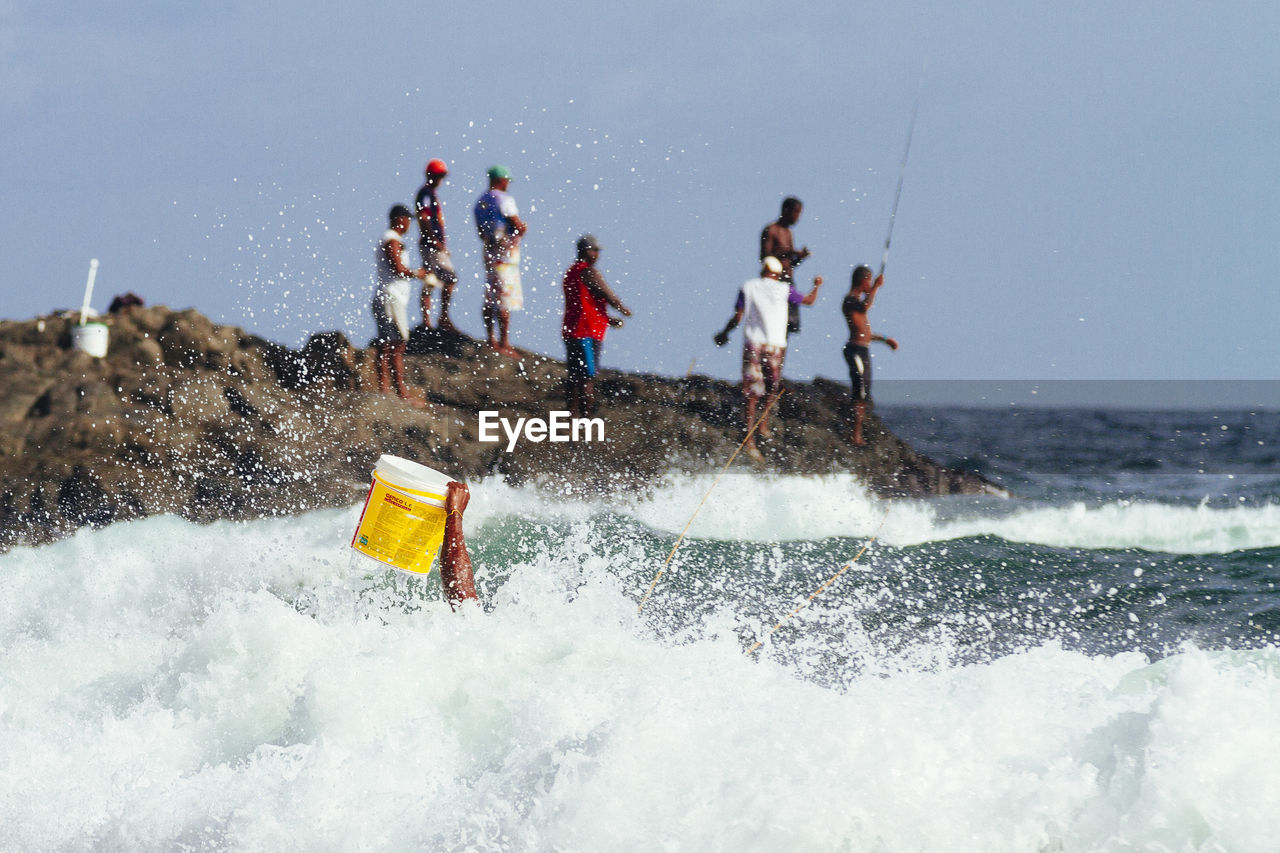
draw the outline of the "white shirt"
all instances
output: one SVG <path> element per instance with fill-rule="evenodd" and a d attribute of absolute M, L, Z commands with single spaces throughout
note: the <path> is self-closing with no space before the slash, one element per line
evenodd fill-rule
<path fill-rule="evenodd" d="M 410 257 L 402 235 L 394 229 L 388 229 L 382 236 L 377 248 L 376 257 L 377 276 L 375 283 L 375 296 L 382 297 L 392 293 L 398 299 L 402 291 L 407 294 L 411 282 L 399 273 L 395 266 L 391 261 L 385 248 L 388 243 L 394 243 L 398 249 L 401 262 L 405 268 L 409 268 Z"/>
<path fill-rule="evenodd" d="M 787 337 L 788 301 L 791 289 L 788 284 L 773 279 L 759 278 L 745 282 L 740 291 L 743 304 L 743 315 L 742 326 L 745 341 L 752 346 L 765 345 L 777 347 L 787 347 Z"/>

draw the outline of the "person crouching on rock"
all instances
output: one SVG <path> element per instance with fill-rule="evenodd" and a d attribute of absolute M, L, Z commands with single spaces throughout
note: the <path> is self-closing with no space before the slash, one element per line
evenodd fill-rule
<path fill-rule="evenodd" d="M 467 486 L 460 482 L 452 482 L 448 484 L 445 501 L 446 517 L 445 532 L 440 554 L 440 566 L 443 591 L 446 599 L 455 611 L 463 601 L 478 599 L 473 577 L 471 559 L 466 546 L 462 522 L 464 512 L 469 502 L 469 491 Z"/>
<path fill-rule="evenodd" d="M 418 395 L 411 395 L 404 381 L 404 355 L 409 333 L 408 309 L 412 288 L 410 279 L 425 279 L 426 270 L 409 268 L 409 254 L 403 241 L 412 221 L 412 215 L 406 206 L 397 203 L 389 212 L 389 229 L 383 233 L 376 254 L 376 276 L 372 307 L 377 330 L 376 346 L 378 387 L 381 392 L 387 392 L 390 384 L 394 386 L 395 392 L 415 407 L 422 407 L 425 403 Z"/>
<path fill-rule="evenodd" d="M 562 326 L 562 336 L 566 349 L 566 402 L 572 418 L 592 417 L 595 409 L 594 380 L 598 368 L 603 341 L 608 327 L 622 327 L 623 320 L 608 315 L 607 309 L 610 305 L 626 317 L 632 313 L 611 290 L 596 267 L 600 254 L 600 244 L 593 235 L 585 234 L 577 241 L 577 260 L 567 271 L 563 280 L 565 308 Z"/>
<path fill-rule="evenodd" d="M 748 434 L 744 447 L 749 456 L 758 461 L 764 461 L 751 432 L 759 399 L 767 394 L 771 397 L 780 389 L 781 373 L 787 342 L 788 304 L 813 305 L 823 280 L 815 276 L 812 291 L 803 297 L 792 286 L 781 281 L 784 266 L 774 256 L 765 256 L 761 277 L 744 282 L 739 292 L 734 313 L 722 331 L 712 338 L 718 347 L 727 344 L 729 334 L 739 323 L 743 323 L 743 388 L 746 399 L 745 417 Z M 770 438 L 767 407 L 757 431 L 764 438 Z"/>
<path fill-rule="evenodd" d="M 883 285 L 883 273 L 872 280 L 872 270 L 864 265 L 860 265 L 852 272 L 850 292 L 842 300 L 842 310 L 849 328 L 850 338 L 842 351 L 849 367 L 854 405 L 854 419 L 852 441 L 854 445 L 861 446 L 865 444 L 862 428 L 867 406 L 871 399 L 871 359 L 868 345 L 874 341 L 884 342 L 893 350 L 898 350 L 898 342 L 892 338 L 872 334 L 868 314 L 879 288 Z"/>

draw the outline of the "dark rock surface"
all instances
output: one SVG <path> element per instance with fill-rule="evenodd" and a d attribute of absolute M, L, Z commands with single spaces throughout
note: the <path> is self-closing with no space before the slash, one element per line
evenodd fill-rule
<path fill-rule="evenodd" d="M 378 454 L 393 453 L 469 480 L 491 476 L 588 493 L 640 487 L 672 470 L 693 473 L 718 470 L 742 440 L 740 387 L 699 375 L 684 379 L 604 370 L 598 379 L 599 415 L 607 422 L 605 442 L 556 443 L 521 440 L 515 450 L 478 440 L 478 411 L 497 410 L 512 421 L 563 409 L 564 363 L 531 353 L 521 362 L 495 354 L 471 338 L 416 333 L 407 362 L 411 384 L 425 392 L 425 409 L 373 390 L 373 351 L 354 349 L 340 332 L 320 333 L 297 352 L 232 327 L 216 325 L 193 309 L 174 311 L 159 305 L 110 316 L 110 353 L 101 360 L 70 348 L 70 319 L 56 317 L 0 324 L 0 548 L 51 541 L 80 527 L 170 512 L 198 521 L 251 518 L 353 503 L 362 497 Z M 760 442 L 766 465 L 739 456 L 734 464 L 762 471 L 809 474 L 851 470 L 881 495 L 999 492 L 975 474 L 942 468 L 890 434 L 872 414 L 866 427 L 869 446 L 856 450 L 845 441 L 848 392 L 842 385 L 822 381 L 789 384 L 777 407 L 780 418 L 774 439 Z"/>

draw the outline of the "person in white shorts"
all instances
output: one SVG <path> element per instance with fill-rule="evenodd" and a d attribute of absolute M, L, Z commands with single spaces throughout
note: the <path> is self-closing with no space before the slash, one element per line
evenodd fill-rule
<path fill-rule="evenodd" d="M 407 206 L 396 204 L 389 212 L 389 227 L 382 235 L 376 253 L 376 275 L 371 306 L 377 329 L 376 345 L 378 386 L 381 392 L 387 392 L 392 386 L 398 395 L 417 407 L 426 405 L 420 395 L 411 394 L 404 381 L 404 356 L 409 334 L 408 307 L 412 290 L 412 278 L 425 279 L 426 269 L 410 269 L 409 256 L 403 239 L 412 222 L 412 216 Z"/>
<path fill-rule="evenodd" d="M 757 405 L 762 396 L 776 396 L 781 386 L 781 374 L 787 343 L 788 306 L 792 304 L 813 305 L 823 280 L 815 276 L 812 292 L 802 297 L 791 284 L 780 280 L 784 269 L 780 261 L 772 256 L 765 256 L 761 277 L 744 282 L 739 292 L 734 313 L 722 331 L 713 338 L 718 347 L 726 345 L 730 331 L 742 322 L 744 339 L 743 352 L 743 388 L 746 401 L 745 413 L 746 427 L 749 432 L 755 421 Z M 755 443 L 755 434 L 750 432 L 743 448 L 751 458 L 762 461 L 763 457 Z M 771 438 L 767 408 L 757 429 L 762 438 Z"/>
<path fill-rule="evenodd" d="M 506 192 L 512 175 L 505 166 L 495 165 L 488 170 L 489 188 L 477 201 L 474 211 L 477 232 L 482 244 L 486 281 L 483 315 L 489 345 L 503 354 L 517 358 L 521 355 L 509 342 L 510 310 L 522 306 L 518 278 L 518 266 L 512 269 L 517 257 L 519 242 L 528 229 L 519 215 L 515 200 Z M 504 282 L 504 272 L 515 280 Z M 494 330 L 496 320 L 500 337 L 495 337 Z"/>

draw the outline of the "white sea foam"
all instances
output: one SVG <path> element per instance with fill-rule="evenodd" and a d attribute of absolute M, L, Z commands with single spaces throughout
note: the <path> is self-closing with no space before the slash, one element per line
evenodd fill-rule
<path fill-rule="evenodd" d="M 1048 645 L 981 665 L 949 666 L 946 647 L 875 664 L 840 692 L 796 677 L 796 668 L 746 657 L 730 629 L 678 643 L 654 637 L 616 580 L 619 566 L 568 558 L 590 538 L 589 524 L 571 524 L 565 541 L 547 540 L 493 595 L 490 612 L 451 612 L 433 596 L 421 599 L 364 560 L 351 567 L 347 547 L 356 512 L 347 509 L 252 523 L 197 526 L 163 517 L 87 532 L 47 548 L 15 550 L 0 559 L 0 753 L 7 761 L 0 796 L 0 847 L 7 849 L 289 849 L 1086 850 L 1166 845 L 1169 849 L 1270 850 L 1280 833 L 1280 741 L 1273 732 L 1280 691 L 1280 651 L 1211 652 L 1190 648 L 1155 665 L 1136 654 L 1092 658 Z M 485 524 L 513 512 L 536 517 L 589 512 L 588 506 L 548 505 L 524 492 L 483 486 L 467 521 L 483 541 Z M 838 513 L 816 504 L 803 516 L 782 515 L 779 530 L 798 535 L 836 523 Z M 688 517 L 655 501 L 635 511 Z"/>
<path fill-rule="evenodd" d="M 1059 547 L 1120 549 L 1133 548 L 1183 554 L 1221 553 L 1280 546 L 1280 504 L 1229 507 L 1183 506 L 1125 500 L 1094 506 L 1079 503 L 1063 506 L 991 502 L 977 508 L 944 514 L 931 502 L 910 500 L 888 502 L 873 497 L 853 475 L 762 478 L 736 473 L 727 474 L 698 509 L 716 478 L 704 476 L 668 481 L 648 498 L 622 497 L 609 506 L 659 531 L 678 534 L 697 509 L 689 537 L 764 542 L 837 537 L 867 537 L 879 530 L 882 543 L 903 546 L 974 536 L 994 536 L 1010 541 Z M 537 501 L 536 492 L 486 484 L 490 503 L 497 511 L 515 512 Z M 572 502 L 546 506 L 542 511 L 581 520 L 598 506 Z"/>

